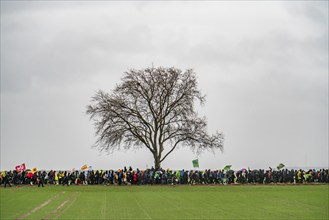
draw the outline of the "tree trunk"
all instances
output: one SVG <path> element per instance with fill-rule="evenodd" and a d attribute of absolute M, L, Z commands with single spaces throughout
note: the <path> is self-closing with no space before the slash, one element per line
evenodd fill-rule
<path fill-rule="evenodd" d="M 155 170 L 159 170 L 161 168 L 161 164 L 159 156 L 155 155 L 154 156 L 154 166 Z"/>

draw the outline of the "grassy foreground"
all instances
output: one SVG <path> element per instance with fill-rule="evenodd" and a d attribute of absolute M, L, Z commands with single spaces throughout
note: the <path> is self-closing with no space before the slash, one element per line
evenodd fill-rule
<path fill-rule="evenodd" d="M 0 214 L 1 219 L 300 219 L 329 219 L 329 185 L 269 186 L 258 185 L 254 186 L 217 186 L 94 186 L 47 186 L 43 188 L 32 186 L 6 188 L 0 187 Z"/>

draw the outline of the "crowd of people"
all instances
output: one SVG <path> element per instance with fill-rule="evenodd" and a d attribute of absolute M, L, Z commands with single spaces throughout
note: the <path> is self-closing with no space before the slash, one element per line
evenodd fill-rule
<path fill-rule="evenodd" d="M 74 185 L 149 185 L 160 184 L 165 185 L 169 184 L 173 185 L 180 184 L 257 184 L 275 184 L 280 183 L 291 184 L 314 183 L 329 183 L 329 169 L 292 170 L 285 169 L 277 170 L 270 169 L 266 170 L 259 169 L 255 170 L 243 169 L 234 171 L 230 169 L 228 170 L 178 170 L 174 171 L 169 169 L 165 170 L 163 169 L 155 170 L 154 168 L 143 170 L 123 167 L 123 169 L 115 170 L 102 170 L 68 171 L 57 171 L 53 170 L 47 171 L 36 171 L 38 172 L 24 171 L 19 172 L 13 171 L 4 171 L 0 173 L 0 180 L 1 186 L 8 187 L 15 185 L 34 185 L 43 186 L 47 184 L 54 185 L 65 185 L 67 186 Z"/>

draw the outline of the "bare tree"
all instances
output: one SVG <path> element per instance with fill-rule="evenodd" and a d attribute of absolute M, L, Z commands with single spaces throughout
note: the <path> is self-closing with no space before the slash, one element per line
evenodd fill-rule
<path fill-rule="evenodd" d="M 140 148 L 145 146 L 153 155 L 155 168 L 159 169 L 163 161 L 180 145 L 190 147 L 198 152 L 217 149 L 223 150 L 223 134 L 218 132 L 214 135 L 209 135 L 206 130 L 207 123 L 205 118 L 199 118 L 194 108 L 194 102 L 199 101 L 201 105 L 205 103 L 205 98 L 197 88 L 196 74 L 190 68 L 183 73 L 180 69 L 159 67 L 157 68 L 152 67 L 140 70 L 130 70 L 124 74 L 121 84 L 117 85 L 113 91 L 109 94 L 100 90 L 93 97 L 86 111 L 95 122 L 97 140 L 95 145 L 101 151 L 112 152 L 120 148 L 121 144 L 124 143 L 124 148 L 130 149 L 132 147 Z"/>

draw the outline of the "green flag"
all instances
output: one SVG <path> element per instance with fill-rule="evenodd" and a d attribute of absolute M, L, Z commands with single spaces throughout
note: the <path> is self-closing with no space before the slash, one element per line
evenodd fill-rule
<path fill-rule="evenodd" d="M 285 167 L 285 165 L 281 163 L 277 166 L 277 167 L 278 170 L 283 169 L 281 168 Z"/>
<path fill-rule="evenodd" d="M 232 165 L 226 165 L 224 168 L 224 170 L 230 170 L 230 169 Z"/>
<path fill-rule="evenodd" d="M 195 168 L 199 168 L 199 164 L 198 159 L 194 159 L 196 160 L 192 160 L 193 166 Z"/>

